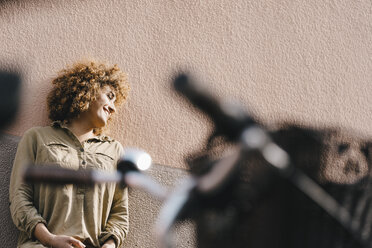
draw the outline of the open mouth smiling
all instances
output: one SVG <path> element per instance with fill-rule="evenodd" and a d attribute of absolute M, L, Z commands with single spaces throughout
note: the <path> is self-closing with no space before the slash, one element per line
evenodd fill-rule
<path fill-rule="evenodd" d="M 104 110 L 107 114 L 109 117 L 111 115 L 110 111 L 106 108 L 103 108 Z"/>

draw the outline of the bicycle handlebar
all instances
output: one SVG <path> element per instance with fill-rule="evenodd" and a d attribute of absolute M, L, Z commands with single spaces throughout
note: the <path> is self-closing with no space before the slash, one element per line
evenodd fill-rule
<path fill-rule="evenodd" d="M 167 190 L 162 186 L 150 177 L 134 170 L 128 170 L 125 174 L 119 171 L 109 172 L 94 170 L 75 170 L 67 169 L 51 165 L 43 166 L 37 166 L 34 165 L 27 167 L 24 173 L 24 180 L 29 183 L 44 183 L 62 185 L 60 184 L 65 184 L 86 185 L 91 186 L 95 184 L 106 183 L 118 183 L 125 186 L 142 189 L 162 200 L 166 198 L 167 194 Z"/>
<path fill-rule="evenodd" d="M 24 176 L 25 181 L 31 183 L 40 183 L 40 182 L 52 184 L 65 184 L 88 185 L 92 185 L 96 183 L 109 182 L 124 183 L 122 174 L 118 172 L 113 173 L 109 173 L 101 171 L 89 170 L 73 170 L 59 167 L 54 165 L 36 166 L 33 165 L 28 167 L 25 171 Z"/>
<path fill-rule="evenodd" d="M 119 183 L 123 186 L 127 186 L 144 189 L 144 190 L 161 199 L 165 198 L 167 194 L 167 190 L 162 186 L 150 177 L 139 171 L 148 169 L 151 165 L 151 159 L 150 155 L 143 151 L 135 148 L 126 148 L 124 151 L 124 155 L 118 163 L 116 171 L 110 172 L 99 170 L 87 170 L 83 169 L 75 170 L 63 168 L 52 164 L 39 166 L 31 165 L 24 171 L 24 181 L 31 183 L 69 184 L 84 185 L 92 185 L 100 183 L 106 183 L 110 182 L 115 183 Z"/>

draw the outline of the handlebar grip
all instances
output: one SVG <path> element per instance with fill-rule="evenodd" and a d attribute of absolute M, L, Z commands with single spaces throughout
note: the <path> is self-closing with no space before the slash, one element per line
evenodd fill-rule
<path fill-rule="evenodd" d="M 93 171 L 87 170 L 75 170 L 67 169 L 51 165 L 52 166 L 30 166 L 25 170 L 24 175 L 24 181 L 31 183 L 40 183 L 61 184 L 66 184 L 89 185 L 93 185 L 94 183 Z"/>

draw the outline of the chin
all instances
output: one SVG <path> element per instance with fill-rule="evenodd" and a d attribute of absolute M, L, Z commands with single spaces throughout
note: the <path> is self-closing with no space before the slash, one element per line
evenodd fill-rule
<path fill-rule="evenodd" d="M 97 128 L 102 128 L 106 126 L 107 124 L 107 122 L 103 123 Z"/>
<path fill-rule="evenodd" d="M 95 128 L 102 128 L 106 126 L 107 125 L 107 121 L 101 120 L 103 121 L 97 121 L 95 124 Z"/>

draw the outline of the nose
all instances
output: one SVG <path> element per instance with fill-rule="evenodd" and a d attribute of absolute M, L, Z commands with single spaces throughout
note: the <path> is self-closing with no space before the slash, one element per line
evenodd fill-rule
<path fill-rule="evenodd" d="M 353 145 L 355 146 L 351 146 L 350 149 L 349 154 L 348 152 L 349 157 L 349 161 L 353 162 L 357 162 L 361 160 L 364 157 L 359 146 Z"/>

